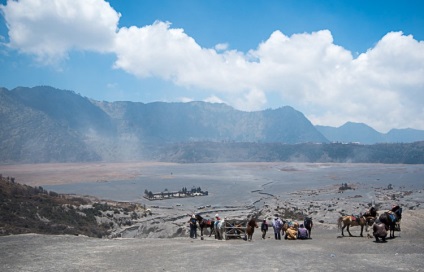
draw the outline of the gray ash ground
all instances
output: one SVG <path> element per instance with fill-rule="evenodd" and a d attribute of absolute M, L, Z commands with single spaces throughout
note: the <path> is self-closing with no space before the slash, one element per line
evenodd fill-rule
<path fill-rule="evenodd" d="M 133 225 L 115 229 L 113 235 L 116 239 L 93 239 L 85 237 L 65 236 L 22 235 L 0 238 L 0 271 L 180 271 L 187 270 L 226 271 L 230 270 L 241 271 L 297 271 L 301 270 L 316 271 L 424 271 L 424 239 L 423 230 L 424 210 L 421 206 L 424 200 L 424 165 L 341 164 L 272 163 L 189 164 L 157 164 L 145 166 L 133 179 L 100 180 L 96 182 L 81 182 L 81 175 L 79 181 L 56 185 L 44 185 L 46 189 L 62 193 L 73 193 L 83 195 L 93 195 L 99 198 L 140 203 L 151 209 L 154 214 L 137 220 Z M 206 236 L 204 240 L 188 238 L 188 215 L 195 213 L 211 218 L 217 213 L 230 219 L 244 219 L 253 214 L 259 215 L 258 220 L 272 219 L 273 215 L 288 210 L 313 217 L 315 225 L 312 234 L 313 239 L 305 241 L 275 241 L 271 229 L 265 240 L 260 240 L 260 232 L 256 230 L 252 243 L 241 239 L 221 241 Z M 351 232 L 358 237 L 341 237 L 336 224 L 338 217 L 345 214 L 358 214 L 367 210 L 370 204 L 378 205 L 380 212 L 389 209 L 393 203 L 399 204 L 404 210 L 401 226 L 402 232 L 396 232 L 397 237 L 379 245 L 366 237 L 359 237 L 359 227 L 352 227 Z M 208 196 L 157 201 L 148 201 L 141 197 L 145 189 L 155 191 L 179 189 L 183 187 L 199 186 L 209 192 Z M 354 189 L 339 193 L 339 187 L 345 182 Z M 387 189 L 389 183 L 394 187 L 391 191 Z"/>

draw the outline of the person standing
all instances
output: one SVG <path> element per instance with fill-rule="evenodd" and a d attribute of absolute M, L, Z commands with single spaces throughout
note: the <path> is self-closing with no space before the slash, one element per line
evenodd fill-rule
<path fill-rule="evenodd" d="M 189 221 L 190 227 L 190 238 L 196 239 L 197 237 L 197 221 L 195 215 L 193 214 Z"/>
<path fill-rule="evenodd" d="M 262 239 L 265 239 L 266 233 L 268 230 L 268 224 L 266 220 L 267 219 L 264 219 L 261 225 L 262 237 Z"/>
<path fill-rule="evenodd" d="M 281 240 L 281 232 L 282 226 L 283 224 L 281 219 L 276 215 L 273 221 L 273 226 L 275 238 L 277 240 Z"/>

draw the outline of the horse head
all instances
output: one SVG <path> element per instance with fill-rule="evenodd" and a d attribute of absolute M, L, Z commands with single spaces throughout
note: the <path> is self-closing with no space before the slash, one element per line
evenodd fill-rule
<path fill-rule="evenodd" d="M 198 222 L 201 222 L 203 219 L 203 217 L 199 214 L 195 214 L 195 217 Z"/>
<path fill-rule="evenodd" d="M 248 226 L 252 227 L 253 228 L 258 228 L 258 226 L 255 218 L 253 218 L 248 222 Z"/>
<path fill-rule="evenodd" d="M 398 209 L 395 210 L 397 211 L 394 211 L 398 218 L 399 219 L 401 219 L 402 215 L 402 207 L 401 209 L 398 205 Z"/>
<path fill-rule="evenodd" d="M 376 217 L 377 215 L 377 211 L 375 207 L 371 207 L 368 213 L 370 215 L 368 216 Z"/>

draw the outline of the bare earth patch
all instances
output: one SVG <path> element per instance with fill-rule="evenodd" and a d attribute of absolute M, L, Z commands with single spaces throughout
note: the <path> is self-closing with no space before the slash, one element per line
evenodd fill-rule
<path fill-rule="evenodd" d="M 171 165 L 174 163 L 148 162 L 126 162 L 124 163 L 57 163 L 35 164 L 4 165 L 0 165 L 0 174 L 6 176 L 15 177 L 18 182 L 32 186 L 47 185 L 68 184 L 84 182 L 109 181 L 120 180 L 126 180 L 133 179 L 143 174 L 143 168 L 158 165 Z"/>

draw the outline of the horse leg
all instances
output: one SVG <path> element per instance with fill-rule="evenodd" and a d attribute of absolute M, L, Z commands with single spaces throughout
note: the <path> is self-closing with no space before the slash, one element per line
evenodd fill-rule
<path fill-rule="evenodd" d="M 343 226 L 341 230 L 342 230 L 342 236 L 344 236 L 344 232 L 343 232 L 345 227 L 347 226 Z"/>
<path fill-rule="evenodd" d="M 364 227 L 365 226 L 361 225 L 361 231 L 360 236 L 363 237 L 363 231 Z"/>
<path fill-rule="evenodd" d="M 347 225 L 347 229 L 346 227 L 348 234 L 349 232 L 349 236 L 353 236 L 350 232 L 349 228 L 350 226 L 351 225 Z"/>

